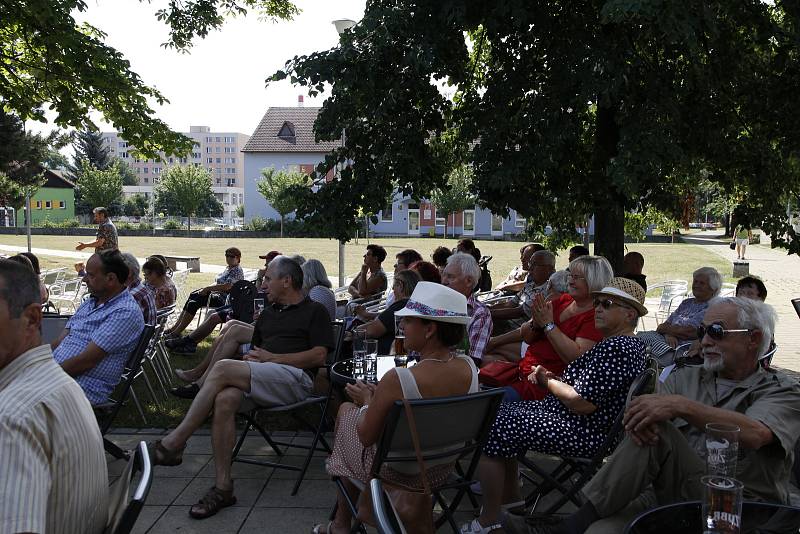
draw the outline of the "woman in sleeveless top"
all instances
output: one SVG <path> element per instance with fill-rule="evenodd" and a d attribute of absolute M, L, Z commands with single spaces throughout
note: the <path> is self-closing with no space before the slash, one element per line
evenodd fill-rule
<path fill-rule="evenodd" d="M 384 422 L 395 401 L 405 398 L 414 399 L 462 395 L 478 391 L 477 370 L 469 357 L 455 354 L 453 348 L 463 339 L 468 321 L 466 298 L 452 289 L 431 282 L 419 282 L 405 307 L 395 313 L 403 318 L 406 348 L 420 353 L 420 361 L 412 369 L 397 368 L 388 372 L 377 385 L 360 382 L 345 388 L 353 402 L 343 403 L 338 412 L 334 450 L 326 463 L 330 475 L 341 477 L 352 496 L 356 493 L 355 486 L 347 479 L 356 479 L 367 485 L 378 439 L 384 429 Z M 416 499 L 415 506 L 400 506 L 398 512 L 404 522 L 415 523 L 414 532 L 433 532 L 432 512 L 429 498 Z M 312 532 L 319 533 L 345 533 L 350 531 L 352 519 L 349 508 L 340 494 L 335 518 L 325 526 L 317 525 Z M 452 469 L 452 465 L 432 465 L 427 471 L 430 485 L 434 487 L 444 481 Z M 420 487 L 418 473 L 399 473 L 388 469 L 382 473 L 386 479 Z M 370 509 L 368 490 L 363 492 L 359 500 L 359 510 Z"/>

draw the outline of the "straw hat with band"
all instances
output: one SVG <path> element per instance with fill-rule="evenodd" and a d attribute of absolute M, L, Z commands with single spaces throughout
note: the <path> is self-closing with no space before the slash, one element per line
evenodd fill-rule
<path fill-rule="evenodd" d="M 645 296 L 645 291 L 637 282 L 623 277 L 614 277 L 608 285 L 599 291 L 592 292 L 592 297 L 607 296 L 617 300 L 635 309 L 640 316 L 648 315 L 648 309 L 644 306 Z"/>
<path fill-rule="evenodd" d="M 467 312 L 467 301 L 464 295 L 450 288 L 437 283 L 420 281 L 416 286 L 405 307 L 395 312 L 395 317 L 417 317 L 436 321 L 468 325 L 471 319 Z"/>

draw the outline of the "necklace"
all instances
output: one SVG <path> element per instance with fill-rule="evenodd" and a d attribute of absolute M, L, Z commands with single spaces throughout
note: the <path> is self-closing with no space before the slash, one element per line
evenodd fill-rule
<path fill-rule="evenodd" d="M 419 365 L 428 361 L 434 361 L 440 363 L 446 363 L 452 360 L 455 356 L 452 352 L 451 352 L 450 357 L 445 360 L 440 359 L 436 358 L 428 358 L 420 360 L 417 364 L 418 365 Z"/>

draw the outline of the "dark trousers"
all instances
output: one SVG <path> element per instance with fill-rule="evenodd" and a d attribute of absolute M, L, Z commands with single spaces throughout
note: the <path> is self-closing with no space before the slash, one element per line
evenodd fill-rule
<path fill-rule="evenodd" d="M 203 295 L 198 291 L 195 291 L 190 294 L 183 308 L 189 315 L 194 316 L 199 309 L 206 306 L 214 308 L 223 306 L 225 303 L 226 295 L 222 293 L 211 293 L 211 297 L 209 302 L 209 294 Z"/>

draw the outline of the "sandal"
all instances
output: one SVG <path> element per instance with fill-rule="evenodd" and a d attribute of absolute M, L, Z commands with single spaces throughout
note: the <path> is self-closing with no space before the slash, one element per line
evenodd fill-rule
<path fill-rule="evenodd" d="M 147 447 L 150 457 L 152 465 L 173 466 L 179 466 L 182 462 L 182 457 L 185 447 L 178 450 L 172 450 L 168 449 L 162 445 L 161 440 L 157 440 L 152 442 L 148 443 Z"/>
<path fill-rule="evenodd" d="M 484 527 L 479 523 L 478 519 L 473 519 L 470 523 L 466 523 L 461 526 L 460 531 L 461 534 L 488 534 L 497 529 L 501 529 L 503 528 L 502 524 L 498 523 L 492 524 Z"/>
<path fill-rule="evenodd" d="M 323 526 L 322 524 L 318 524 L 313 527 L 311 532 L 313 533 L 311 534 L 329 534 L 332 532 L 331 528 L 333 521 L 329 521 L 324 531 L 321 530 Z"/>
<path fill-rule="evenodd" d="M 190 371 L 181 369 L 175 369 L 174 372 L 175 376 L 181 380 L 188 383 L 194 383 L 200 377 L 194 378 Z"/>
<path fill-rule="evenodd" d="M 234 505 L 238 501 L 233 494 L 233 489 L 227 490 L 221 490 L 214 486 L 206 494 L 199 502 L 191 507 L 189 513 L 190 516 L 197 519 L 203 519 L 215 515 L 220 509 Z"/>

